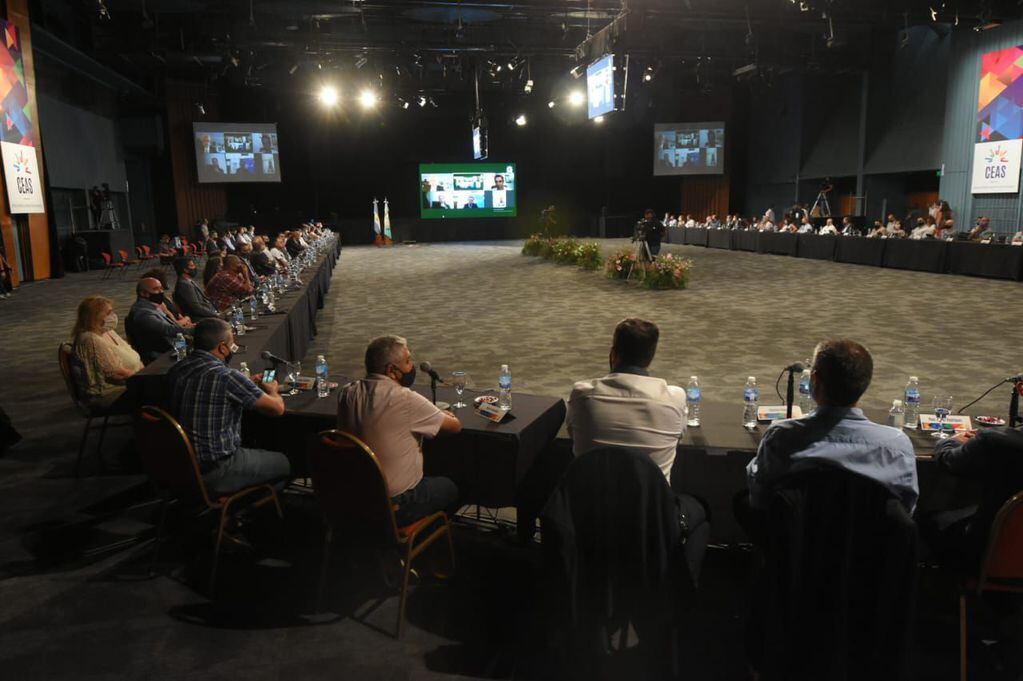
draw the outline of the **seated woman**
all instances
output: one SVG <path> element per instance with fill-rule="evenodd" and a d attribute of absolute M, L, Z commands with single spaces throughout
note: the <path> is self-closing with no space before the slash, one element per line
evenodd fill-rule
<path fill-rule="evenodd" d="M 89 296 L 79 303 L 76 320 L 72 333 L 73 352 L 83 365 L 85 385 L 80 386 L 90 403 L 109 407 L 125 394 L 127 379 L 143 368 L 140 356 L 115 330 L 118 322 L 111 300 L 101 296 Z"/>

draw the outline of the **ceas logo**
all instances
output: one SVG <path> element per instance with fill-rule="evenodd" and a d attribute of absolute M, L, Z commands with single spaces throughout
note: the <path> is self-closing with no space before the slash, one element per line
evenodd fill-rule
<path fill-rule="evenodd" d="M 1009 162 L 1009 157 L 1008 150 L 998 145 L 989 151 L 985 159 L 986 166 L 984 170 L 985 179 L 1004 179 L 1007 175 L 1007 165 Z"/>
<path fill-rule="evenodd" d="M 14 170 L 18 173 L 31 174 L 31 169 L 28 163 L 28 158 L 24 151 L 19 150 L 14 158 L 13 165 Z"/>

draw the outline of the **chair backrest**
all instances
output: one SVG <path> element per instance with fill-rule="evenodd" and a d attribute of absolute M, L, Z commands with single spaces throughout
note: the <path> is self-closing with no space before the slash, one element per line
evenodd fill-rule
<path fill-rule="evenodd" d="M 392 546 L 399 542 L 397 529 L 385 478 L 377 457 L 367 445 L 351 434 L 336 430 L 329 430 L 318 433 L 308 452 L 308 461 L 316 497 L 326 521 L 333 529 L 336 540 L 364 546 Z"/>
<path fill-rule="evenodd" d="M 142 246 L 135 246 L 135 250 L 137 257 L 141 259 L 145 257 L 145 252 Z"/>
<path fill-rule="evenodd" d="M 108 266 L 112 264 L 113 259 L 111 254 L 106 252 L 101 252 L 101 256 L 104 262 Z"/>
<path fill-rule="evenodd" d="M 126 250 L 121 249 L 117 251 L 122 261 L 126 262 L 130 259 Z"/>
<path fill-rule="evenodd" d="M 155 406 L 142 406 L 135 416 L 135 440 L 138 451 L 149 476 L 157 487 L 185 503 L 213 506 L 202 478 L 198 460 L 188 437 L 176 419 L 167 412 Z"/>
<path fill-rule="evenodd" d="M 66 341 L 60 343 L 58 350 L 58 361 L 67 391 L 76 408 L 87 414 L 88 409 L 82 394 L 82 388 L 86 383 L 85 371 L 79 359 L 75 356 L 72 344 Z"/>
<path fill-rule="evenodd" d="M 992 527 L 985 558 L 982 566 L 978 589 L 982 591 L 986 585 L 993 583 L 1023 591 L 1023 490 L 1004 503 L 996 517 Z"/>
<path fill-rule="evenodd" d="M 144 245 L 141 247 L 146 256 L 149 256 L 151 252 L 150 246 L 146 245 Z"/>
<path fill-rule="evenodd" d="M 755 590 L 762 596 L 764 661 L 761 667 L 765 678 L 809 679 L 906 678 L 915 609 L 917 554 L 916 527 L 904 506 L 886 487 L 875 481 L 834 466 L 800 473 L 782 481 L 770 498 L 766 521 L 767 535 L 762 583 Z"/>

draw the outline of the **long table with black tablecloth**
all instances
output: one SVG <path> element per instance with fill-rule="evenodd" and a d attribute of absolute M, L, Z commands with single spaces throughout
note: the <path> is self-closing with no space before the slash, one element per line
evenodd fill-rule
<path fill-rule="evenodd" d="M 242 349 L 232 358 L 232 364 L 237 367 L 240 362 L 247 362 L 253 370 L 264 350 L 286 359 L 300 359 L 304 357 L 316 332 L 316 313 L 322 308 L 341 249 L 340 239 L 336 239 L 335 244 L 302 274 L 303 282 L 298 288 L 289 291 L 277 300 L 276 312 L 262 315 L 246 323 L 251 331 L 236 337 L 236 342 Z M 137 404 L 163 404 L 167 371 L 174 365 L 173 355 L 169 352 L 160 356 L 129 380 L 128 389 Z"/>
<path fill-rule="evenodd" d="M 1001 244 L 984 244 L 972 242 L 951 242 L 930 240 L 882 239 L 768 232 L 749 230 L 723 230 L 698 228 L 670 229 L 670 243 L 704 246 L 713 248 L 781 255 L 865 265 L 930 272 L 961 274 L 1019 281 L 1023 279 L 1023 247 Z"/>
<path fill-rule="evenodd" d="M 511 410 L 501 423 L 493 423 L 476 414 L 471 406 L 453 410 L 463 423 L 463 430 L 457 435 L 427 440 L 424 444 L 424 471 L 426 475 L 442 475 L 450 478 L 459 486 L 461 502 L 489 507 L 516 507 L 520 534 L 528 538 L 551 487 L 549 483 L 540 482 L 548 477 L 548 462 L 543 461 L 565 419 L 566 407 L 561 398 L 515 393 Z M 336 391 L 320 399 L 313 389 L 285 398 L 286 412 L 282 419 L 270 419 L 254 414 L 247 415 L 243 428 L 246 441 L 253 445 L 286 453 L 292 462 L 296 478 L 305 475 L 305 453 L 312 438 L 320 431 L 336 427 Z M 456 403 L 454 390 L 441 385 L 438 389 L 438 400 Z M 470 406 L 478 392 L 466 390 L 462 400 Z M 429 398 L 429 387 L 415 385 L 414 389 Z M 338 376 L 331 379 L 342 385 L 348 382 L 348 377 Z"/>

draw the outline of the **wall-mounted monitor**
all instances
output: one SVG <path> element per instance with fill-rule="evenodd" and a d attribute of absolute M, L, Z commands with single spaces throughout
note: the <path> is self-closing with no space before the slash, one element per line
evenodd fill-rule
<path fill-rule="evenodd" d="M 516 217 L 517 201 L 517 179 L 514 163 L 466 163 L 462 164 L 420 164 L 419 169 L 421 219 L 454 218 Z"/>
<path fill-rule="evenodd" d="M 680 123 L 656 124 L 654 130 L 654 175 L 677 175 L 722 174 L 724 170 L 724 154 L 725 126 L 723 122 L 700 122 L 698 123 Z"/>
<path fill-rule="evenodd" d="M 610 113 L 616 109 L 615 68 L 615 59 L 613 54 L 608 54 L 590 64 L 586 69 L 588 118 L 592 119 Z"/>
<path fill-rule="evenodd" d="M 277 128 L 275 124 L 193 122 L 193 139 L 196 152 L 197 174 L 199 183 L 238 182 L 281 182 L 281 174 Z"/>

